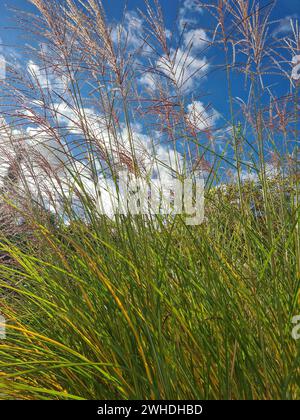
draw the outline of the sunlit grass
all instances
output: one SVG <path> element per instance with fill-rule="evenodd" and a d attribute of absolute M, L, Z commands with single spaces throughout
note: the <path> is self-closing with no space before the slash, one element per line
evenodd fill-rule
<path fill-rule="evenodd" d="M 84 217 L 80 217 L 77 207 L 73 208 L 68 195 L 62 187 L 59 196 L 49 200 L 55 211 L 46 211 L 43 201 L 17 190 L 18 201 L 12 198 L 17 176 L 6 177 L 7 187 L 1 189 L 2 200 L 11 213 L 23 218 L 24 223 L 18 232 L 2 227 L 0 241 L 0 276 L 1 312 L 6 318 L 6 339 L 0 341 L 0 398 L 41 399 L 296 399 L 300 398 L 299 383 L 300 341 L 292 338 L 292 317 L 300 312 L 299 289 L 300 282 L 299 177 L 297 165 L 281 169 L 269 176 L 266 170 L 264 140 L 268 138 L 277 136 L 263 120 L 263 108 L 259 109 L 260 78 L 255 82 L 253 70 L 249 97 L 254 101 L 236 118 L 233 105 L 230 100 L 229 140 L 224 134 L 224 155 L 214 154 L 202 140 L 209 130 L 195 134 L 186 120 L 180 83 L 169 76 L 171 86 L 159 85 L 160 99 L 153 98 L 152 117 L 171 144 L 176 137 L 184 138 L 189 152 L 197 144 L 198 160 L 204 159 L 207 149 L 214 157 L 206 178 L 205 219 L 199 226 L 187 226 L 184 216 L 169 217 L 118 216 L 111 218 L 97 214 L 94 200 L 84 185 L 74 155 L 60 162 L 69 176 Z M 124 54 L 124 63 L 115 51 L 100 8 L 95 1 L 88 1 L 81 11 L 70 0 L 68 20 L 59 20 L 58 11 L 41 1 L 34 0 L 44 18 L 38 30 L 48 38 L 49 44 L 61 59 L 65 77 L 70 76 L 69 101 L 77 112 L 81 144 L 73 147 L 77 153 L 81 146 L 92 177 L 97 175 L 99 161 L 107 159 L 104 166 L 115 176 L 113 159 L 107 153 L 108 145 L 95 137 L 88 122 L 79 82 L 71 71 L 73 52 L 65 50 L 59 30 L 63 23 L 78 42 L 74 54 L 77 60 L 79 54 L 90 66 L 88 74 L 94 84 L 104 83 L 97 99 L 108 113 L 106 122 L 112 144 L 118 143 L 121 127 L 118 114 L 120 106 L 130 148 L 135 146 L 132 128 L 137 118 L 130 109 L 133 74 L 120 71 L 131 67 L 132 56 Z M 53 118 L 27 113 L 22 89 L 16 85 L 11 95 L 16 97 L 24 125 L 38 122 L 49 136 L 64 144 L 65 138 L 56 113 Z M 156 42 L 164 45 L 162 16 L 148 6 L 148 23 Z M 56 100 L 43 88 L 29 86 L 28 100 L 40 98 L 45 116 Z M 131 173 L 143 173 L 133 149 L 120 155 L 117 164 L 126 164 Z M 229 162 L 225 152 L 230 141 L 234 154 L 229 160 L 235 176 L 226 186 L 223 180 L 222 165 Z M 241 172 L 247 165 L 253 169 L 255 180 L 246 182 Z M 121 100 L 111 92 L 106 70 L 121 93 Z M 255 152 L 255 159 L 246 159 L 246 142 Z M 174 115 L 170 119 L 171 88 L 178 94 L 172 104 Z M 226 63 L 230 98 L 231 66 Z M 250 136 L 247 126 L 250 113 L 254 120 Z M 108 70 L 99 67 L 106 59 Z M 53 171 L 55 181 L 60 180 L 59 173 Z M 290 99 L 297 104 L 297 93 Z M 292 133 L 296 139 L 297 131 L 294 125 Z M 71 115 L 68 122 L 76 125 Z M 87 30 L 77 32 L 77 26 Z M 297 125 L 296 115 L 291 124 Z M 90 18 L 84 21 L 82 13 Z M 68 99 L 60 98 L 66 105 Z M 282 127 L 280 135 L 286 134 Z"/>

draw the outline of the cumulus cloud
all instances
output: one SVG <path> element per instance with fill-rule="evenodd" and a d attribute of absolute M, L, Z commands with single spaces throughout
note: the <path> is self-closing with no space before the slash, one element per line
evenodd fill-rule
<path fill-rule="evenodd" d="M 249 167 L 250 168 L 244 169 L 242 170 L 240 175 L 243 182 L 248 181 L 252 181 L 258 184 L 261 180 L 260 174 L 259 170 L 255 170 Z M 273 164 L 271 163 L 266 163 L 264 168 L 265 174 L 265 176 L 269 179 L 271 179 L 277 176 L 281 173 L 281 169 Z M 234 179 L 237 180 L 237 173 L 234 174 Z"/>
<path fill-rule="evenodd" d="M 296 14 L 291 14 L 293 15 L 288 15 L 281 19 L 280 19 L 279 23 L 275 29 L 273 33 L 274 36 L 281 34 L 291 33 L 293 30 L 293 24 L 292 26 L 293 21 L 297 20 L 298 19 L 298 15 Z"/>
<path fill-rule="evenodd" d="M 205 56 L 200 57 L 196 54 L 210 42 L 208 37 L 204 30 L 200 28 L 196 29 L 192 29 L 183 33 L 183 45 L 179 48 L 171 48 L 168 56 L 164 55 L 161 56 L 152 67 L 150 71 L 146 72 L 139 78 L 139 83 L 151 91 L 155 91 L 161 76 L 167 77 L 181 89 L 186 93 L 190 92 L 195 86 L 205 75 L 209 68 L 209 62 Z"/>
<path fill-rule="evenodd" d="M 0 81 L 5 79 L 6 75 L 6 60 L 4 56 L 0 53 Z"/>
<path fill-rule="evenodd" d="M 2 44 L 3 42 L 1 36 L 0 38 L 0 82 L 6 78 L 7 74 L 7 68 L 10 66 L 15 68 L 16 69 L 21 69 L 21 62 L 23 61 L 23 57 L 22 56 L 15 48 L 7 46 L 7 45 L 3 46 Z"/>
<path fill-rule="evenodd" d="M 157 64 L 157 69 L 162 73 L 163 73 L 176 83 L 181 89 L 187 92 L 191 90 L 194 86 L 204 75 L 208 71 L 209 64 L 206 58 L 198 58 L 179 48 L 180 49 L 175 50 L 171 50 L 171 61 L 165 56 L 161 57 Z"/>
<path fill-rule="evenodd" d="M 63 208 L 62 204 L 66 198 L 75 206 L 77 213 L 81 212 L 80 197 L 87 195 L 97 204 L 102 203 L 102 212 L 111 217 L 116 213 L 116 202 L 117 192 L 113 179 L 104 175 L 99 161 L 95 160 L 97 168 L 97 174 L 96 179 L 87 159 L 78 162 L 72 155 L 68 144 L 58 140 L 41 126 L 29 126 L 23 131 L 13 130 L 2 120 L 0 130 L 0 188 L 7 186 L 14 189 L 23 198 L 29 193 L 37 202 L 41 202 L 50 211 L 61 212 Z M 102 123 L 102 117 L 96 114 L 94 110 L 88 108 L 80 111 L 85 113 L 85 118 L 90 130 L 90 135 L 93 140 L 103 144 L 110 156 L 119 166 L 119 170 L 128 169 L 128 160 L 131 156 L 131 142 L 135 151 L 136 157 L 144 175 L 150 175 L 159 179 L 162 186 L 166 184 L 172 173 L 182 167 L 182 156 L 174 150 L 169 150 L 161 145 L 155 148 L 155 153 L 153 153 L 152 143 L 149 137 L 143 134 L 141 126 L 137 125 L 133 126 L 130 135 L 124 125 L 119 134 L 113 141 Z M 56 104 L 55 109 L 60 111 L 60 122 L 66 123 L 67 129 L 74 134 L 82 134 L 76 113 L 64 104 Z"/>
<path fill-rule="evenodd" d="M 120 23 L 113 25 L 112 29 L 111 34 L 112 39 L 115 44 L 121 44 L 121 45 L 126 43 L 129 48 L 137 49 L 144 45 L 144 49 L 148 47 L 144 43 L 143 39 L 144 23 L 142 18 L 134 11 L 126 11 L 122 24 Z"/>
<path fill-rule="evenodd" d="M 64 92 L 68 85 L 68 81 L 67 77 L 61 74 L 57 74 L 53 69 L 47 68 L 47 70 L 42 68 L 38 65 L 32 60 L 30 60 L 27 65 L 27 70 L 30 75 L 33 79 L 33 80 L 37 82 L 42 89 L 47 89 L 52 90 L 58 92 Z"/>
<path fill-rule="evenodd" d="M 184 0 L 179 10 L 178 23 L 180 30 L 182 30 L 186 25 L 195 24 L 197 21 L 195 17 L 197 14 L 201 14 L 202 10 L 199 4 L 199 1 L 195 0 Z"/>
<path fill-rule="evenodd" d="M 155 75 L 150 73 L 151 72 L 148 72 L 144 74 L 143 75 L 139 80 L 140 84 L 144 86 L 147 89 L 154 91 L 156 88 L 156 79 Z"/>
<path fill-rule="evenodd" d="M 187 106 L 187 120 L 191 126 L 195 129 L 200 131 L 208 129 L 213 127 L 218 119 L 220 118 L 220 114 L 217 111 L 210 107 L 206 107 L 201 101 L 194 101 Z"/>
<path fill-rule="evenodd" d="M 47 203 L 48 209 L 53 198 L 59 206 L 58 194 L 67 193 L 69 188 L 66 183 L 67 179 L 66 176 L 67 172 L 62 164 L 62 160 L 66 162 L 67 151 L 52 138 L 45 134 L 41 128 L 28 127 L 25 131 L 17 130 L 12 130 L 9 125 L 2 118 L 0 126 L 0 133 L 1 137 L 0 146 L 0 188 L 9 191 L 11 197 L 15 193 L 17 197 L 25 198 L 29 193 L 37 201 Z"/>
<path fill-rule="evenodd" d="M 187 47 L 191 46 L 192 51 L 196 52 L 204 48 L 210 42 L 208 37 L 206 33 L 203 29 L 199 28 L 197 29 L 192 29 L 184 32 L 183 37 L 183 42 L 185 47 Z"/>

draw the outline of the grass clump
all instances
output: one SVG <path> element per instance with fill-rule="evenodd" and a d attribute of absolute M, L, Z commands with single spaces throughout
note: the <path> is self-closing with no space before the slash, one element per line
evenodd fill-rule
<path fill-rule="evenodd" d="M 1 192 L 2 202 L 10 211 L 6 217 L 17 230 L 1 231 L 0 254 L 7 256 L 0 264 L 1 312 L 6 320 L 6 339 L 0 341 L 0 395 L 9 399 L 299 399 L 299 341 L 292 339 L 292 319 L 299 311 L 300 253 L 299 217 L 299 183 L 297 137 L 297 85 L 288 97 L 285 118 L 273 117 L 271 126 L 269 109 L 280 102 L 262 83 L 267 52 L 279 57 L 285 47 L 263 38 L 269 24 L 270 7 L 259 8 L 256 2 L 224 2 L 224 9 L 202 4 L 219 21 L 205 48 L 223 45 L 230 108 L 222 126 L 215 128 L 208 109 L 199 109 L 199 102 L 188 108 L 193 99 L 187 87 L 199 70 L 190 72 L 194 60 L 192 41 L 184 51 L 180 44 L 186 32 L 184 27 L 176 48 L 170 46 L 159 3 L 152 6 L 147 2 L 143 16 L 146 30 L 139 47 L 133 51 L 124 27 L 111 28 L 107 23 L 102 5 L 93 0 L 76 5 L 74 1 L 52 2 L 33 0 L 39 11 L 32 26 L 47 46 L 34 51 L 41 67 L 31 65 L 31 73 L 21 79 L 14 69 L 2 89 L 13 98 L 14 107 L 6 103 L 5 139 L 19 159 L 11 159 Z M 184 216 L 100 215 L 96 204 L 104 181 L 114 186 L 120 168 L 148 179 L 150 162 L 161 178 L 167 170 L 178 177 L 200 170 L 205 178 L 205 220 L 196 226 L 186 225 Z M 232 73 L 242 70 L 249 90 L 248 101 L 238 111 L 231 89 Z M 141 76 L 140 67 L 156 85 L 142 92 L 137 82 Z M 235 57 L 243 56 L 240 63 L 229 61 L 228 44 L 235 44 Z M 223 152 L 213 147 L 213 142 L 222 135 Z M 147 137 L 137 127 L 138 118 L 142 121 Z M 295 38 L 285 42 L 295 52 Z M 265 107 L 267 93 L 269 108 Z"/>

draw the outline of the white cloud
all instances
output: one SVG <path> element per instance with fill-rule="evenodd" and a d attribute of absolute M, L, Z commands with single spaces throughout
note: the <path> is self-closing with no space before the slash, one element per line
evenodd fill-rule
<path fill-rule="evenodd" d="M 140 47 L 144 44 L 143 37 L 144 22 L 138 15 L 135 11 L 127 11 L 124 16 L 122 24 L 117 24 L 113 26 L 111 33 L 112 41 L 117 45 L 119 44 L 124 45 L 126 40 L 127 46 L 136 49 Z M 146 46 L 143 47 L 146 48 Z"/>
<path fill-rule="evenodd" d="M 191 11 L 201 13 L 202 11 L 202 10 L 199 5 L 199 1 L 197 0 L 184 0 L 182 8 L 186 10 L 190 10 Z"/>
<path fill-rule="evenodd" d="M 155 75 L 148 72 L 147 71 L 139 80 L 139 82 L 148 89 L 151 90 L 155 90 L 156 86 L 155 77 Z"/>
<path fill-rule="evenodd" d="M 37 80 L 37 81 L 43 89 L 44 88 L 51 87 L 51 83 L 48 77 L 47 76 L 46 72 L 41 70 L 37 64 L 36 64 L 31 60 L 30 60 L 27 66 L 27 69 L 30 74 L 33 78 Z"/>
<path fill-rule="evenodd" d="M 195 24 L 197 22 L 196 17 L 195 19 L 197 13 L 198 14 L 202 13 L 202 10 L 197 0 L 184 0 L 180 9 L 179 10 L 178 23 L 180 31 L 181 30 L 187 25 Z"/>
<path fill-rule="evenodd" d="M 33 80 L 37 82 L 42 89 L 46 89 L 63 92 L 67 88 L 68 82 L 67 77 L 50 69 L 48 65 L 46 70 L 42 68 L 34 62 L 35 61 L 30 60 L 27 65 L 27 70 L 33 79 Z"/>
<path fill-rule="evenodd" d="M 199 28 L 200 29 L 192 29 L 183 33 L 183 42 L 185 47 L 193 46 L 192 47 L 192 51 L 197 51 L 201 49 L 206 46 L 210 42 L 208 37 L 205 31 L 204 30 Z"/>
<path fill-rule="evenodd" d="M 200 131 L 211 128 L 215 125 L 216 121 L 220 118 L 220 114 L 217 111 L 210 107 L 205 107 L 201 101 L 194 101 L 187 106 L 187 120 L 191 125 L 195 129 Z"/>
<path fill-rule="evenodd" d="M 298 15 L 296 14 L 292 14 L 294 15 L 288 15 L 281 19 L 280 20 L 278 25 L 274 31 L 273 34 L 275 36 L 279 34 L 290 33 L 293 31 L 293 22 L 298 19 Z"/>
<path fill-rule="evenodd" d="M 4 80 L 6 77 L 6 61 L 5 57 L 1 54 L 0 55 L 0 81 Z"/>
<path fill-rule="evenodd" d="M 241 172 L 241 179 L 243 182 L 248 181 L 252 181 L 256 183 L 260 182 L 261 181 L 260 172 L 251 168 L 246 168 L 248 169 L 243 169 Z M 264 169 L 266 177 L 270 180 L 279 175 L 281 171 L 280 168 L 271 163 L 266 163 Z M 237 179 L 237 174 L 235 171 L 234 178 L 236 181 Z"/>
<path fill-rule="evenodd" d="M 173 38 L 172 37 L 172 33 L 171 30 L 167 29 L 165 29 L 166 38 L 169 39 Z"/>
<path fill-rule="evenodd" d="M 79 213 L 81 211 L 80 196 L 86 194 L 98 202 L 101 196 L 105 214 L 112 217 L 115 212 L 116 196 L 116 188 L 111 178 L 105 179 L 101 174 L 100 165 L 97 165 L 99 172 L 96 180 L 92 173 L 87 159 L 78 163 L 71 155 L 68 145 L 57 140 L 40 126 L 27 127 L 25 132 L 10 129 L 9 125 L 2 121 L 0 129 L 0 187 L 7 183 L 8 175 L 13 169 L 16 175 L 13 182 L 13 186 L 20 196 L 25 198 L 28 191 L 38 201 L 43 203 L 49 210 L 61 212 L 64 197 L 68 197 Z M 132 129 L 132 140 L 137 160 L 143 169 L 144 175 L 155 175 L 160 178 L 163 186 L 172 171 L 182 167 L 182 156 L 175 151 L 167 149 L 161 145 L 156 148 L 154 156 L 150 138 L 142 133 L 142 127 L 136 124 Z M 132 157 L 128 132 L 125 126 L 121 130 L 117 138 L 111 139 L 107 130 L 101 125 L 102 119 L 91 109 L 80 110 L 85 113 L 85 117 L 94 141 L 104 145 L 110 155 L 122 169 L 126 169 L 126 157 Z M 80 124 L 76 123 L 77 114 L 62 104 L 56 104 L 55 109 L 61 111 L 60 122 L 64 121 L 72 133 L 80 134 Z"/>
<path fill-rule="evenodd" d="M 205 57 L 201 58 L 197 58 L 191 54 L 181 49 L 171 50 L 171 61 L 165 56 L 161 57 L 157 64 L 157 69 L 166 75 L 176 83 L 182 89 L 187 92 L 191 90 L 194 86 L 196 82 L 200 80 L 208 69 L 209 65 Z"/>

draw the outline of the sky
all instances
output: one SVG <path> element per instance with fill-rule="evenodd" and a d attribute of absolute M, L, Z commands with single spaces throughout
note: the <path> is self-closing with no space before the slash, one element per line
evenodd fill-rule
<path fill-rule="evenodd" d="M 224 67 L 220 67 L 224 60 L 221 50 L 216 47 L 208 50 L 207 46 L 213 35 L 209 28 L 213 26 L 213 20 L 207 12 L 200 8 L 196 0 L 159 0 L 164 14 L 165 22 L 169 38 L 177 32 L 177 40 L 184 25 L 185 29 L 182 37 L 180 49 L 182 53 L 189 48 L 190 42 L 192 40 L 191 56 L 192 60 L 190 64 L 191 72 L 203 64 L 207 64 L 208 71 L 200 72 L 190 81 L 185 84 L 185 91 L 187 99 L 186 112 L 189 119 L 196 119 L 199 114 L 205 114 L 205 109 L 209 104 L 211 117 L 206 116 L 211 126 L 218 132 L 224 135 L 224 130 L 230 118 L 225 72 Z M 30 71 L 39 72 L 39 68 L 29 55 L 25 53 L 27 44 L 37 45 L 40 40 L 36 37 L 28 37 L 28 33 L 20 30 L 14 9 L 36 14 L 36 8 L 24 0 L 5 0 L 0 2 L 0 55 L 4 56 L 8 62 Z M 138 10 L 145 11 L 144 0 L 128 0 L 124 2 L 120 0 L 102 0 L 109 24 L 115 28 L 122 18 L 125 5 L 127 11 L 125 23 L 132 45 L 136 46 L 143 28 L 143 23 Z M 299 0 L 278 0 L 272 12 L 272 18 L 273 24 L 270 30 L 274 40 L 291 34 L 290 19 L 294 21 L 298 19 Z M 288 93 L 290 87 L 289 82 L 284 83 L 275 76 L 268 73 L 263 76 L 264 88 L 268 87 L 276 95 L 284 95 Z M 236 103 L 246 101 L 248 91 L 245 87 L 244 78 L 237 74 L 232 81 L 232 94 Z M 141 86 L 151 88 L 151 80 L 145 75 L 140 78 Z M 147 138 L 144 134 L 143 122 L 137 131 L 140 138 L 147 144 Z M 223 153 L 223 141 L 218 142 L 216 137 L 215 146 L 217 153 Z M 260 2 L 261 7 L 267 11 L 272 1 L 265 0 Z M 282 58 L 288 62 L 293 58 L 288 53 L 284 54 Z M 166 66 L 163 60 L 159 64 L 162 71 L 166 72 Z M 183 153 L 182 145 L 178 144 L 178 152 Z M 34 133 L 34 129 L 28 126 L 28 133 Z M 44 75 L 40 72 L 40 79 L 43 83 Z M 236 29 L 232 29 L 233 38 Z M 198 118 L 197 125 L 202 124 Z M 228 157 L 232 158 L 233 150 Z M 27 22 L 30 26 L 30 16 Z M 162 148 L 161 155 L 165 154 Z"/>
<path fill-rule="evenodd" d="M 0 2 L 0 53 L 12 60 L 15 58 L 22 62 L 28 60 L 28 57 L 22 56 L 24 47 L 28 42 L 32 42 L 26 35 L 19 30 L 15 17 L 14 9 L 20 10 L 32 13 L 36 13 L 35 7 L 26 0 L 4 0 Z M 212 21 L 207 13 L 198 13 L 199 7 L 194 6 L 196 0 L 160 0 L 159 2 L 163 10 L 166 26 L 172 33 L 177 29 L 179 20 L 184 17 L 187 22 L 191 21 L 190 29 L 196 29 L 205 30 L 212 25 Z M 290 30 L 289 18 L 297 19 L 300 13 L 299 0 L 278 0 L 271 15 L 274 22 L 273 31 L 279 30 L 278 36 L 282 36 Z M 221 72 L 215 71 L 211 71 L 208 78 L 200 85 L 199 94 L 202 94 L 205 90 L 205 96 L 210 97 L 217 110 L 222 113 L 224 108 L 228 108 L 228 104 L 224 103 L 224 96 L 222 92 L 224 85 L 224 78 Z M 102 0 L 109 22 L 115 22 L 120 21 L 125 6 L 129 12 L 138 13 L 138 10 L 145 10 L 144 0 Z M 214 66 L 218 64 L 218 51 L 209 52 L 211 55 L 211 62 Z M 235 81 L 233 88 L 238 92 L 243 91 L 243 85 Z M 264 0 L 260 2 L 263 7 L 272 3 L 272 0 Z M 201 50 L 198 51 L 199 57 L 202 53 Z M 187 32 L 189 27 L 187 24 Z M 206 55 L 205 51 L 202 55 Z"/>

